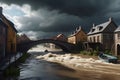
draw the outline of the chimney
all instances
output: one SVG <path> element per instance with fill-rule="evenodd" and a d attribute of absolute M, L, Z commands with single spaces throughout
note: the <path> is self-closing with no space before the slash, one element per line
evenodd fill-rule
<path fill-rule="evenodd" d="M 110 23 L 112 21 L 112 17 L 110 17 L 109 19 Z"/>
<path fill-rule="evenodd" d="M 93 22 L 93 27 L 95 27 L 95 24 Z"/>
<path fill-rule="evenodd" d="M 79 30 L 81 30 L 81 28 L 83 27 L 79 26 Z"/>
<path fill-rule="evenodd" d="M 0 7 L 0 14 L 2 14 L 3 9 L 4 8 Z"/>
<path fill-rule="evenodd" d="M 76 32 L 75 30 L 73 34 L 76 34 Z"/>
<path fill-rule="evenodd" d="M 76 31 L 78 31 L 78 28 L 76 28 Z"/>

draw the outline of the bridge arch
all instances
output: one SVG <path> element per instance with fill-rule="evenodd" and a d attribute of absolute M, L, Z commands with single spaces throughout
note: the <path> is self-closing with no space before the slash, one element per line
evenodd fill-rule
<path fill-rule="evenodd" d="M 19 44 L 18 45 L 17 50 L 20 52 L 26 52 L 30 49 L 36 45 L 44 43 L 52 43 L 60 47 L 63 51 L 67 52 L 71 52 L 74 48 L 75 45 L 67 42 L 57 40 L 49 39 L 42 39 L 40 40 L 32 41 L 26 42 Z"/>

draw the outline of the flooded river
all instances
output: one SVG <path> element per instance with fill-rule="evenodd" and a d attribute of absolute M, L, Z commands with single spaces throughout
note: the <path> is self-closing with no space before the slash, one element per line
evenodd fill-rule
<path fill-rule="evenodd" d="M 41 54 L 42 54 L 44 53 L 37 52 L 33 52 L 31 53 L 32 55 L 25 63 L 20 66 L 21 72 L 20 70 L 20 75 L 19 79 L 22 80 L 80 80 L 78 79 L 77 78 L 65 75 L 63 74 L 66 73 L 71 73 L 75 72 L 75 70 L 68 68 L 56 63 L 53 63 L 41 60 L 36 59 L 35 57 Z"/>
<path fill-rule="evenodd" d="M 45 52 L 41 51 L 36 51 L 36 50 L 28 53 L 32 54 L 30 55 L 32 56 L 28 58 L 25 63 L 24 63 L 20 65 L 19 64 L 20 70 L 20 76 L 19 76 L 16 78 L 8 79 L 11 80 L 120 80 L 120 75 L 117 75 L 113 73 L 114 74 L 109 74 L 92 71 L 82 70 L 83 69 L 79 70 L 75 70 L 64 66 L 60 64 L 46 61 L 41 59 L 38 59 L 35 57 L 46 54 Z M 58 51 L 54 52 L 54 53 L 59 54 L 59 53 L 64 54 L 64 52 L 58 52 L 60 51 L 56 52 Z M 113 71 L 114 73 L 114 70 Z"/>
<path fill-rule="evenodd" d="M 41 53 L 42 55 L 46 53 L 42 52 L 33 52 L 30 54 L 32 54 L 30 58 L 28 59 L 27 60 L 25 63 L 20 66 L 20 75 L 19 79 L 22 80 L 120 80 L 120 75 L 109 74 L 94 72 L 93 70 L 93 72 L 85 70 L 81 70 L 77 71 L 73 69 L 65 67 L 65 66 L 55 63 L 44 61 L 45 60 L 36 59 L 36 56 L 39 56 Z"/>

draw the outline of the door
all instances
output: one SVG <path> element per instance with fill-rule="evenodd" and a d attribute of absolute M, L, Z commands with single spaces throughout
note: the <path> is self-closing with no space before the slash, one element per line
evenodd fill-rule
<path fill-rule="evenodd" d="M 120 55 L 120 44 L 118 44 L 117 47 L 117 55 Z"/>

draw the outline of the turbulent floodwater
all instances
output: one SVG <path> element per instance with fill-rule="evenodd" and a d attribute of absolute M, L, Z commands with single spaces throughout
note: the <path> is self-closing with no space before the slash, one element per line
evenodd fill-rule
<path fill-rule="evenodd" d="M 96 60 L 92 58 L 82 58 L 84 57 L 68 54 L 60 54 L 46 53 L 48 54 L 38 56 L 35 58 L 40 59 L 41 59 L 52 62 L 55 62 L 65 65 L 65 66 L 73 68 L 77 70 L 81 70 L 94 72 L 98 72 L 107 74 L 111 74 L 118 75 L 120 76 L 120 64 L 116 64 L 104 62 L 100 60 Z"/>
<path fill-rule="evenodd" d="M 10 79 L 13 80 L 120 80 L 120 64 L 110 64 L 102 62 L 98 60 L 95 60 L 91 58 L 87 59 L 75 56 L 71 56 L 70 54 L 66 54 L 63 52 L 56 50 L 56 52 L 51 52 L 47 54 L 48 53 L 43 52 L 46 48 L 40 46 L 36 48 L 29 51 L 29 52 L 31 55 L 31 57 L 27 59 L 25 63 L 24 63 L 19 66 L 20 68 L 20 76 L 15 79 Z M 61 63 L 61 64 L 58 64 L 59 63 Z"/>
<path fill-rule="evenodd" d="M 35 57 L 39 55 L 44 53 L 40 52 L 42 53 L 38 52 L 32 52 L 31 54 L 33 55 L 22 65 L 19 67 L 21 68 L 20 75 L 19 79 L 22 80 L 80 80 L 74 77 L 64 75 L 62 74 L 67 73 L 71 72 L 69 73 L 75 72 L 75 70 L 68 68 L 56 63 L 47 62 L 47 61 L 35 59 L 37 58 Z"/>
<path fill-rule="evenodd" d="M 99 63 L 97 65 L 98 70 L 102 70 L 102 72 L 98 71 L 94 71 L 97 69 L 93 70 L 95 69 L 86 68 L 86 69 L 81 67 L 81 69 L 77 70 L 66 67 L 57 63 L 48 62 L 44 60 L 36 58 L 37 57 L 41 55 L 45 55 L 45 53 L 43 52 L 33 52 L 31 53 L 32 55 L 25 63 L 20 66 L 21 70 L 20 71 L 20 75 L 19 79 L 22 80 L 120 80 L 119 68 L 120 67 L 114 67 L 116 66 L 114 65 L 119 66 L 119 64 L 114 64 L 116 65 L 109 64 L 112 65 L 104 68 L 100 68 L 103 67 L 105 66 L 103 65 L 110 65 L 108 64 L 100 64 L 102 63 L 98 61 Z M 108 72 L 110 71 L 110 74 L 103 71 L 108 71 Z M 54 52 L 57 53 L 62 53 L 60 52 Z M 112 66 L 112 70 L 109 69 L 111 69 Z M 118 68 L 119 69 L 115 69 L 117 68 Z"/>

